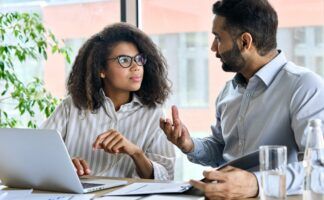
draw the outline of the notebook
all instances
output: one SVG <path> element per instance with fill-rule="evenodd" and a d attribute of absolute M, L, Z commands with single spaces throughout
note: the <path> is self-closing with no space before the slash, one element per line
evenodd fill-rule
<path fill-rule="evenodd" d="M 57 131 L 53 130 L 29 129 L 10 129 L 2 128 L 0 131 L 0 179 L 5 186 L 17 188 L 33 188 L 39 190 L 43 190 L 63 192 L 74 193 L 86 193 L 127 184 L 127 181 L 119 180 L 104 179 L 96 180 L 88 179 L 81 181 L 78 176 L 61 136 Z"/>

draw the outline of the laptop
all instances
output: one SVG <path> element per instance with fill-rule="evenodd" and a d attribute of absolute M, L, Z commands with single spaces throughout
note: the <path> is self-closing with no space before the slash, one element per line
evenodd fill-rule
<path fill-rule="evenodd" d="M 18 129 L 0 128 L 0 179 L 5 186 L 17 188 L 33 188 L 39 190 L 43 190 L 81 194 L 114 187 L 128 184 L 128 181 L 106 179 L 94 180 L 90 179 L 80 180 L 63 141 L 60 134 L 56 130 L 26 129 Z"/>

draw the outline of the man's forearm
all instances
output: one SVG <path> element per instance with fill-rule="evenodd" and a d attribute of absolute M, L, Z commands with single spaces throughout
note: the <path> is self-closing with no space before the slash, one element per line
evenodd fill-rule
<path fill-rule="evenodd" d="M 216 167 L 221 164 L 225 162 L 223 159 L 222 153 L 219 149 L 218 144 L 217 145 L 215 141 L 213 141 L 212 137 L 208 137 L 202 139 L 192 138 L 192 140 L 194 144 L 193 151 L 187 154 L 189 160 L 194 163 L 203 164 L 201 165 Z"/>

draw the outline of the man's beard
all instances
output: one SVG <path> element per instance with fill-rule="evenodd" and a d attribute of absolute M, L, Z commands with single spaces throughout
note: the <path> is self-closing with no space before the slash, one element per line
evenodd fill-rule
<path fill-rule="evenodd" d="M 237 72 L 241 71 L 244 67 L 246 63 L 243 57 L 242 56 L 240 51 L 235 41 L 233 41 L 233 45 L 232 49 L 220 54 L 221 61 L 223 62 L 222 67 L 223 70 L 227 72 Z"/>

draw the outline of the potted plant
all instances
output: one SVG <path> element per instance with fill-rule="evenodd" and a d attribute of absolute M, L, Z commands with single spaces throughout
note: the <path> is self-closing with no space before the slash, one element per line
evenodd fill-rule
<path fill-rule="evenodd" d="M 42 80 L 37 77 L 25 84 L 17 75 L 15 68 L 15 63 L 23 63 L 28 59 L 32 59 L 38 61 L 47 60 L 47 51 L 51 51 L 51 53 L 60 53 L 70 64 L 70 49 L 63 46 L 61 43 L 50 30 L 46 29 L 42 23 L 41 17 L 36 13 L 28 13 L 11 12 L 7 13 L 0 13 L 0 127 L 23 127 L 36 128 L 36 116 L 43 115 L 47 117 L 53 112 L 59 100 L 51 95 L 44 87 Z M 8 112 L 6 108 L 9 103 L 16 113 Z"/>

